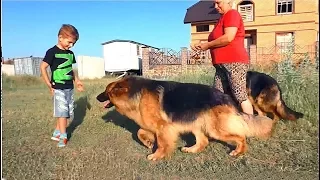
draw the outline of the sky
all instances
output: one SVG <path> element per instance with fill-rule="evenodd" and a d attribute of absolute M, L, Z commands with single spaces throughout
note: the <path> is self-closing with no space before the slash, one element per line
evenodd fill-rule
<path fill-rule="evenodd" d="M 102 57 L 103 55 L 101 43 L 116 39 L 132 40 L 149 45 L 161 48 L 171 48 L 178 51 L 182 47 L 189 47 L 190 39 L 190 24 L 184 24 L 183 22 L 187 9 L 199 0 L 163 0 L 159 1 L 153 0 L 136 1 L 132 0 L 123 0 L 117 1 L 103 0 L 95 1 L 74 0 L 64 1 L 60 0 L 52 1 L 2 0 L 2 32 L 1 45 L 4 59 L 10 58 L 31 56 L 38 57 L 44 57 L 46 50 L 57 44 L 57 36 L 60 26 L 65 23 L 74 25 L 79 30 L 80 38 L 72 49 L 76 56 L 81 55 Z"/>

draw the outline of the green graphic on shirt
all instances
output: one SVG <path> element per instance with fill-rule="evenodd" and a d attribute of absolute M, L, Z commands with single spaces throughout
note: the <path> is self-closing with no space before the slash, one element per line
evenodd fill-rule
<path fill-rule="evenodd" d="M 55 54 L 56 59 L 57 58 L 61 58 L 66 59 L 68 60 L 58 66 L 57 68 L 53 73 L 53 78 L 55 82 L 65 84 L 65 81 L 72 80 L 73 78 L 73 76 L 67 74 L 72 71 L 72 66 L 70 66 L 73 62 L 73 54 Z"/>

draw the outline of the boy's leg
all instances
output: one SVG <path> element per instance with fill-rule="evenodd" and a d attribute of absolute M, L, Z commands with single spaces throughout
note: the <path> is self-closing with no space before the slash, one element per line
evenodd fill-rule
<path fill-rule="evenodd" d="M 57 118 L 56 127 L 52 135 L 51 139 L 57 141 L 59 141 L 60 136 L 61 132 L 60 134 L 59 122 Z"/>
<path fill-rule="evenodd" d="M 59 123 L 57 122 L 56 126 L 56 130 L 59 130 L 60 131 Z"/>
<path fill-rule="evenodd" d="M 65 117 L 59 117 L 58 120 L 60 131 L 61 135 L 64 134 L 66 134 L 67 118 Z"/>
<path fill-rule="evenodd" d="M 68 91 L 66 90 L 55 90 L 54 93 L 54 117 L 58 118 L 57 119 L 57 126 L 59 129 L 60 133 L 58 147 L 63 147 L 66 145 L 67 141 L 66 124 L 67 126 L 67 118 L 69 118 L 69 114 L 68 97 Z"/>
<path fill-rule="evenodd" d="M 70 89 L 69 91 L 68 98 L 69 114 L 70 121 L 71 120 L 73 120 L 74 116 L 74 89 Z"/>
<path fill-rule="evenodd" d="M 58 121 L 61 135 L 60 133 L 60 136 L 58 146 L 59 147 L 64 147 L 67 143 L 67 135 L 66 130 L 67 122 L 67 118 L 65 117 L 60 117 L 59 119 L 58 117 Z"/>
<path fill-rule="evenodd" d="M 60 131 L 59 122 L 57 118 L 56 122 L 56 126 L 51 138 L 51 139 L 55 141 L 59 141 L 60 137 L 60 133 L 61 135 Z M 56 117 L 57 117 L 57 113 L 56 112 L 57 107 L 56 92 L 55 94 L 56 90 L 54 90 L 53 99 L 53 116 Z"/>
<path fill-rule="evenodd" d="M 60 140 L 58 144 L 58 147 L 64 147 L 66 145 L 67 141 L 67 134 L 66 130 L 67 124 L 67 119 L 69 118 L 73 118 L 74 104 L 73 94 L 74 90 L 72 89 L 66 89 L 64 90 L 65 94 L 65 98 L 67 103 L 66 105 L 68 108 L 67 114 L 63 118 L 59 118 L 59 126 L 61 133 Z"/>

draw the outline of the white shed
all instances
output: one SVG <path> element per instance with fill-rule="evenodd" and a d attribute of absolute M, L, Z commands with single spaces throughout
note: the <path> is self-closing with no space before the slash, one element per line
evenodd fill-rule
<path fill-rule="evenodd" d="M 113 40 L 106 42 L 102 43 L 103 49 L 103 55 L 105 63 L 105 71 L 111 73 L 134 72 L 138 74 L 141 74 L 142 70 L 142 47 L 148 47 L 152 49 L 159 49 L 155 47 L 154 47 L 141 43 L 129 40 L 121 40 L 115 39 L 117 40 Z"/>
<path fill-rule="evenodd" d="M 80 79 L 90 79 L 101 78 L 105 76 L 104 66 L 104 62 L 103 58 L 99 57 L 85 56 L 77 56 L 77 63 L 78 75 Z"/>

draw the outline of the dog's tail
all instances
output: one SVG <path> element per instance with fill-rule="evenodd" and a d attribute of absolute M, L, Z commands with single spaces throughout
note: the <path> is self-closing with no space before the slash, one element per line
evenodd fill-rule
<path fill-rule="evenodd" d="M 243 136 L 250 137 L 255 137 L 263 139 L 267 139 L 272 135 L 274 127 L 275 121 L 266 116 L 259 115 L 257 116 L 244 113 L 238 111 L 236 114 L 232 115 L 228 115 L 228 117 L 224 119 L 223 124 L 225 124 L 224 131 L 226 131 L 230 133 L 230 134 Z"/>
<path fill-rule="evenodd" d="M 298 118 L 303 118 L 304 114 L 303 113 L 297 112 L 293 110 L 288 107 L 287 106 L 284 101 L 280 98 L 280 99 L 277 104 L 276 109 L 277 112 L 282 119 L 295 120 L 300 119 Z"/>
<path fill-rule="evenodd" d="M 275 121 L 266 116 L 258 115 L 258 116 L 241 113 L 241 115 L 240 115 L 243 119 L 247 126 L 247 130 L 245 134 L 248 137 L 257 137 L 263 139 L 268 139 L 272 134 Z"/>

